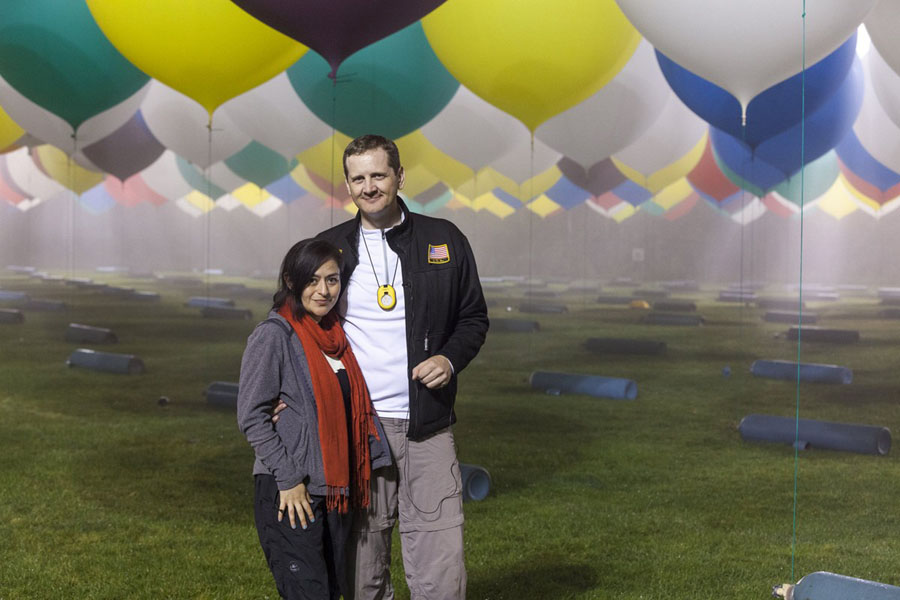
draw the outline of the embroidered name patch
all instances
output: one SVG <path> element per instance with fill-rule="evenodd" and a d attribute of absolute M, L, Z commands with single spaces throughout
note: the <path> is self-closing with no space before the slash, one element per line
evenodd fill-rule
<path fill-rule="evenodd" d="M 439 264 L 448 263 L 450 260 L 449 252 L 447 244 L 435 245 L 429 244 L 428 250 L 427 261 L 430 264 Z"/>

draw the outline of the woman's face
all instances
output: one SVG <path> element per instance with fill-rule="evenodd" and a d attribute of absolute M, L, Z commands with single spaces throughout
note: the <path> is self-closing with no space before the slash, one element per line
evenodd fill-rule
<path fill-rule="evenodd" d="M 312 318 L 318 322 L 333 308 L 340 294 L 341 286 L 339 269 L 335 260 L 331 259 L 321 265 L 301 292 L 301 302 L 304 309 Z"/>

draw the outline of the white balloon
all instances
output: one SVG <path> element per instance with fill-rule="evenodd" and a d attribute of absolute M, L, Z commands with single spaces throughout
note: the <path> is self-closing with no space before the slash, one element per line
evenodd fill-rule
<path fill-rule="evenodd" d="M 436 147 L 446 154 L 477 171 L 497 160 L 512 149 L 514 141 L 521 138 L 522 124 L 515 118 L 480 98 L 461 84 L 450 102 L 428 123 L 421 127 L 422 134 Z"/>
<path fill-rule="evenodd" d="M 529 130 L 521 122 L 517 122 L 517 130 L 513 138 L 511 149 L 490 164 L 496 171 L 520 184 L 552 167 L 561 159 L 562 155 L 539 140 L 533 138 Z"/>
<path fill-rule="evenodd" d="M 252 139 L 241 131 L 224 111 L 215 112 L 210 135 L 209 114 L 199 103 L 159 82 L 154 80 L 146 97 L 140 108 L 145 121 L 152 134 L 166 147 L 200 167 L 205 168 L 232 155 L 248 144 Z"/>
<path fill-rule="evenodd" d="M 588 99 L 550 119 L 537 128 L 535 136 L 547 144 L 587 169 L 637 140 L 659 116 L 669 96 L 672 92 L 660 70 L 653 47 L 643 39 L 633 56 L 615 78 Z"/>
<path fill-rule="evenodd" d="M 83 122 L 76 131 L 65 120 L 27 98 L 0 77 L 0 103 L 12 119 L 30 134 L 44 143 L 51 144 L 70 155 L 90 144 L 103 138 L 114 132 L 125 123 L 136 113 L 148 92 L 149 84 L 144 86 L 132 95 L 118 104 L 91 117 Z"/>
<path fill-rule="evenodd" d="M 900 27 L 900 0 L 879 0 L 865 20 L 865 27 L 871 39 L 872 46 L 877 49 L 882 58 L 896 73 L 900 74 L 900 43 L 897 32 Z"/>
<path fill-rule="evenodd" d="M 194 188 L 184 179 L 177 164 L 177 155 L 168 149 L 152 164 L 143 170 L 140 174 L 145 184 L 155 192 L 169 200 L 175 200 L 189 194 Z"/>
<path fill-rule="evenodd" d="M 864 60 L 867 64 L 869 78 L 875 95 L 881 106 L 896 126 L 900 127 L 900 75 L 894 72 L 875 47 L 871 47 Z"/>
<path fill-rule="evenodd" d="M 299 153 L 314 146 L 332 135 L 332 127 L 319 119 L 302 101 L 291 84 L 287 75 L 283 72 L 272 79 L 226 102 L 221 108 L 241 130 L 255 140 L 290 159 Z"/>
<path fill-rule="evenodd" d="M 699 143 L 708 130 L 708 124 L 687 108 L 675 94 L 671 94 L 658 118 L 641 138 L 613 155 L 613 158 L 633 169 L 647 178 L 682 158 Z M 666 182 L 657 182 L 657 187 L 661 189 L 685 174 L 683 173 Z"/>
<path fill-rule="evenodd" d="M 870 50 L 863 65 L 865 76 L 865 89 L 861 108 L 853 127 L 854 132 L 863 148 L 875 159 L 890 169 L 900 172 L 900 127 L 894 122 L 880 102 L 873 88 L 870 66 L 877 58 L 874 45 Z"/>
<path fill-rule="evenodd" d="M 803 62 L 800 45 L 804 30 L 801 3 L 782 0 L 676 0 L 616 0 L 625 15 L 655 48 L 683 67 L 723 88 L 735 96 L 745 109 L 753 97 L 775 84 L 801 71 Z M 834 50 L 854 32 L 878 0 L 811 0 L 806 10 L 805 25 L 805 54 L 807 66 L 816 63 Z"/>
<path fill-rule="evenodd" d="M 33 161 L 28 148 L 22 148 L 6 154 L 6 164 L 13 183 L 30 197 L 48 200 L 60 194 L 68 191 L 65 187 L 44 173 Z"/>

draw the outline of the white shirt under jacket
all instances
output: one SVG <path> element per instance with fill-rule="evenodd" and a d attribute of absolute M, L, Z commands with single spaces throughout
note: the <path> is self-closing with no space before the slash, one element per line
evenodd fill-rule
<path fill-rule="evenodd" d="M 348 288 L 342 296 L 338 309 L 344 320 L 343 326 L 364 376 L 378 417 L 409 419 L 409 393 L 408 360 L 406 344 L 405 304 L 402 271 L 397 254 L 390 248 L 384 235 L 388 230 L 361 230 L 358 249 L 359 262 L 349 279 Z M 380 308 L 377 301 L 377 291 L 380 285 L 392 284 L 396 294 L 396 304 L 389 312 Z"/>

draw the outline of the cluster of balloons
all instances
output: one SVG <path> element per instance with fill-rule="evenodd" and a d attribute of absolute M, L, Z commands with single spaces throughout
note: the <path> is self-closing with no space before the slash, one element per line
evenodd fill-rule
<path fill-rule="evenodd" d="M 190 214 L 246 206 L 262 217 L 284 203 L 311 198 L 345 207 L 339 151 L 350 137 L 373 131 L 398 140 L 409 176 L 407 193 L 417 211 L 464 206 L 504 217 L 523 207 L 543 216 L 584 204 L 619 221 L 641 210 L 677 219 L 702 199 L 734 216 L 736 204 L 792 215 L 792 205 L 838 192 L 877 213 L 900 195 L 900 47 L 892 28 L 900 24 L 889 0 L 820 0 L 803 16 L 794 4 L 771 0 L 711 3 L 701 0 L 492 1 L 466 0 L 158 0 L 154 2 L 32 0 L 0 5 L 0 150 L 0 197 L 22 208 L 70 189 L 93 211 L 124 203 L 175 201 Z M 856 57 L 856 30 L 865 19 L 874 46 L 864 61 Z"/>

